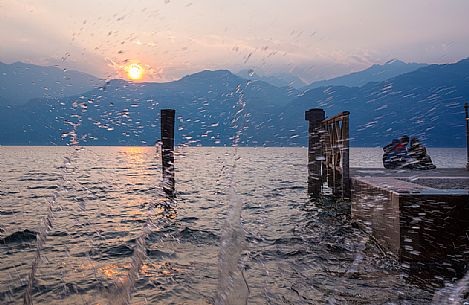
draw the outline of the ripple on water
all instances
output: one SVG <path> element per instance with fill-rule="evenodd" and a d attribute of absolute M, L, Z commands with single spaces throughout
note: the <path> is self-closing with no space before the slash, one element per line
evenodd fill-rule
<path fill-rule="evenodd" d="M 135 288 L 133 303 L 212 304 L 218 282 L 218 252 L 222 227 L 226 214 L 227 183 L 222 172 L 226 160 L 233 152 L 226 148 L 184 148 L 185 157 L 176 155 L 177 217 L 171 221 L 159 223 L 159 214 L 148 211 L 148 203 L 159 201 L 160 161 L 153 148 L 140 148 L 134 152 L 118 147 L 88 147 L 74 161 L 79 174 L 67 173 L 66 188 L 55 213 L 54 226 L 48 237 L 43 253 L 44 257 L 33 291 L 35 303 L 54 304 L 109 303 L 110 297 L 118 291 L 118 284 L 129 268 L 136 241 L 142 232 L 143 221 L 149 218 L 155 221 L 147 238 L 146 258 Z M 235 184 L 244 205 L 242 224 L 246 232 L 245 246 L 242 257 L 246 267 L 245 276 L 250 288 L 249 304 L 429 304 L 433 293 L 403 281 L 399 263 L 383 255 L 370 240 L 360 253 L 360 246 L 364 237 L 363 232 L 351 226 L 350 221 L 335 203 L 308 202 L 306 191 L 305 150 L 300 148 L 275 148 L 263 149 L 239 148 L 241 160 Z M 0 198 L 0 263 L 0 304 L 20 304 L 25 289 L 24 279 L 30 269 L 37 231 L 45 211 L 45 199 L 54 191 L 57 177 L 54 163 L 67 153 L 67 148 L 27 148 L 34 151 L 33 157 L 19 158 L 26 148 L 8 150 L 3 156 L 12 162 L 7 168 L 2 168 Z M 351 278 L 346 274 L 359 255 L 364 257 Z"/>

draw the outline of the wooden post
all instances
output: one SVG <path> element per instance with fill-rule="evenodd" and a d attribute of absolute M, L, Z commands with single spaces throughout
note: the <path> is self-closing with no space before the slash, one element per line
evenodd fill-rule
<path fill-rule="evenodd" d="M 163 188 L 164 191 L 169 198 L 175 198 L 175 190 L 174 167 L 174 134 L 175 114 L 175 110 L 171 109 L 161 109 L 161 132 L 162 146 Z"/>
<path fill-rule="evenodd" d="M 328 166 L 330 162 L 330 144 L 331 140 L 329 134 L 330 125 L 326 125 L 322 127 L 324 132 L 322 133 L 321 137 L 323 152 L 322 150 L 323 155 L 322 166 L 322 181 L 324 182 L 328 182 L 329 184 L 328 178 L 330 171 L 329 166 Z"/>
<path fill-rule="evenodd" d="M 351 182 L 350 175 L 349 152 L 349 148 L 350 143 L 349 138 L 349 118 L 350 112 L 344 110 L 343 114 L 342 125 L 342 140 L 343 142 L 341 147 L 342 149 L 341 153 L 342 161 L 342 199 L 351 199 Z"/>
<path fill-rule="evenodd" d="M 344 111 L 333 117 L 322 121 L 321 128 L 326 132 L 324 144 L 326 157 L 327 177 L 328 186 L 331 188 L 334 196 L 339 196 L 343 199 L 351 199 L 351 183 L 350 176 L 349 153 L 349 111 Z"/>
<path fill-rule="evenodd" d="M 469 170 L 469 117 L 468 110 L 469 106 L 467 102 L 466 102 L 464 106 L 465 110 L 466 128 L 466 139 L 467 157 L 466 170 Z"/>
<path fill-rule="evenodd" d="M 339 121 L 335 121 L 337 122 L 332 123 L 332 135 L 333 133 L 332 152 L 333 152 L 332 157 L 333 162 L 332 165 L 332 192 L 335 196 L 337 193 L 337 189 L 341 189 L 339 184 L 343 181 L 340 178 L 340 168 L 339 170 L 341 156 L 340 155 L 341 151 L 340 150 L 339 143 L 341 134 L 340 133 L 340 128 Z"/>
<path fill-rule="evenodd" d="M 309 123 L 309 128 L 308 133 L 309 137 L 308 148 L 308 194 L 312 197 L 319 197 L 321 190 L 322 179 L 321 172 L 321 160 L 318 160 L 318 157 L 322 157 L 322 146 L 320 132 L 321 127 L 321 123 L 325 118 L 325 111 L 322 109 L 311 109 L 305 112 L 305 118 Z"/>

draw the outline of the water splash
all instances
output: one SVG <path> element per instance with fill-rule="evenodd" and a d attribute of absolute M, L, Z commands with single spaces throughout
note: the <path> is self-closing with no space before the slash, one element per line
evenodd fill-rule
<path fill-rule="evenodd" d="M 53 226 L 54 211 L 55 211 L 61 192 L 65 189 L 66 175 L 70 168 L 74 171 L 73 167 L 71 167 L 72 160 L 77 158 L 79 149 L 77 148 L 78 142 L 77 128 L 81 125 L 82 120 L 81 116 L 76 113 L 71 115 L 71 120 L 65 120 L 65 124 L 72 126 L 72 130 L 66 134 L 66 137 L 70 137 L 69 145 L 75 148 L 71 154 L 63 157 L 63 164 L 60 168 L 62 173 L 59 178 L 59 182 L 56 190 L 52 193 L 51 197 L 48 201 L 47 213 L 42 220 L 42 223 L 38 231 L 37 238 L 36 249 L 31 267 L 31 270 L 28 276 L 26 289 L 24 293 L 23 301 L 24 305 L 32 305 L 33 303 L 32 292 L 36 274 L 41 260 L 41 253 L 43 250 L 49 233 Z M 78 102 L 74 101 L 72 105 L 73 109 L 78 109 Z M 81 112 L 86 111 L 82 107 Z M 72 120 L 76 118 L 76 122 Z"/>
<path fill-rule="evenodd" d="M 236 163 L 239 158 L 238 151 L 241 135 L 246 123 L 246 104 L 243 93 L 240 86 L 238 86 L 236 93 L 240 95 L 236 104 L 237 110 L 231 123 L 236 130 L 232 143 L 235 151 L 232 157 L 231 164 L 232 170 L 228 172 L 227 180 L 229 187 L 229 194 L 228 199 L 229 205 L 228 210 L 228 214 L 222 229 L 219 256 L 218 286 L 215 304 L 219 305 L 226 304 L 247 304 L 249 293 L 249 287 L 244 275 L 244 267 L 241 259 L 245 234 L 241 222 L 241 215 L 243 204 L 236 192 L 236 185 L 235 181 L 236 173 Z"/>
<path fill-rule="evenodd" d="M 41 253 L 43 250 L 49 233 L 53 226 L 54 212 L 56 209 L 61 193 L 65 188 L 66 178 L 66 173 L 71 165 L 71 161 L 78 151 L 77 149 L 70 157 L 66 156 L 63 159 L 63 166 L 59 167 L 62 171 L 62 174 L 59 178 L 58 188 L 52 193 L 51 197 L 48 201 L 47 213 L 43 219 L 37 235 L 36 249 L 31 268 L 31 270 L 28 276 L 28 283 L 24 295 L 23 302 L 25 305 L 29 305 L 33 304 L 32 295 L 32 291 L 37 270 L 41 260 Z"/>
<path fill-rule="evenodd" d="M 113 296 L 113 300 L 109 304 L 120 304 L 124 305 L 130 304 L 131 294 L 139 275 L 141 269 L 146 258 L 146 239 L 148 235 L 151 231 L 150 223 L 148 220 L 144 227 L 142 235 L 137 239 L 136 244 L 134 248 L 130 267 L 125 278 L 118 286 L 119 290 L 117 295 Z"/>
<path fill-rule="evenodd" d="M 30 272 L 28 276 L 28 283 L 24 295 L 23 302 L 25 305 L 29 305 L 33 304 L 32 297 L 32 290 L 35 277 L 40 261 L 41 257 L 41 253 L 44 247 L 48 233 L 51 230 L 52 226 L 53 212 L 57 202 L 58 193 L 54 193 L 51 198 L 48 202 L 48 211 L 42 222 L 42 226 L 39 230 L 37 237 L 36 251 L 33 260 Z"/>
<path fill-rule="evenodd" d="M 169 198 L 164 192 L 165 181 L 161 181 L 154 198 L 148 205 L 147 218 L 142 228 L 142 232 L 136 241 L 136 244 L 133 250 L 130 266 L 125 276 L 117 285 L 117 293 L 112 295 L 110 300 L 110 304 L 126 305 L 130 304 L 133 290 L 142 268 L 147 257 L 147 239 L 153 230 L 165 227 L 168 221 L 175 218 L 175 203 L 174 198 Z M 157 144 L 157 157 L 161 151 L 161 150 Z"/>

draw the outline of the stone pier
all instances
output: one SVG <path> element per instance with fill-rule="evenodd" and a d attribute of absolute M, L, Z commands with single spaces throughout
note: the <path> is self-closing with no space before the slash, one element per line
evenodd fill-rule
<path fill-rule="evenodd" d="M 460 277 L 468 269 L 469 259 L 469 173 L 463 169 L 441 169 L 425 171 L 370 169 L 352 169 L 352 218 L 369 231 L 383 247 L 409 266 L 411 273 L 428 273 L 428 269 L 437 266 L 439 274 L 444 274 L 449 277 Z"/>

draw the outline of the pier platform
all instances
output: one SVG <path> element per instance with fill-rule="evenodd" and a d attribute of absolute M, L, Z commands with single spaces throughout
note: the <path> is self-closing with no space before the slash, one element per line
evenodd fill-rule
<path fill-rule="evenodd" d="M 459 277 L 467 270 L 469 262 L 469 171 L 462 169 L 440 169 L 420 171 L 416 170 L 397 170 L 361 168 L 351 168 L 352 202 L 352 218 L 369 231 L 383 247 L 396 256 L 410 268 L 413 273 L 425 273 L 429 267 L 438 266 L 448 277 Z"/>

